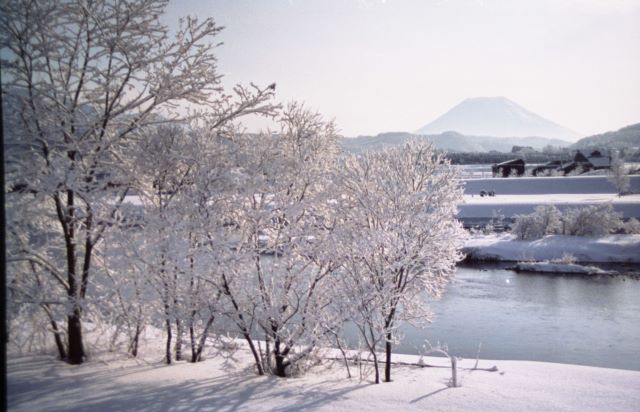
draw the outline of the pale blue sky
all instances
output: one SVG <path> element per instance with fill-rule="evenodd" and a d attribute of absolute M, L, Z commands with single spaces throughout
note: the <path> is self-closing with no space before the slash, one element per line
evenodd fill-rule
<path fill-rule="evenodd" d="M 218 38 L 225 43 L 216 51 L 226 84 L 255 82 L 264 86 L 277 81 L 277 97 L 279 101 L 299 100 L 335 120 L 343 135 L 351 136 L 389 131 L 414 131 L 466 98 L 480 96 L 505 96 L 540 115 L 586 135 L 614 129 L 640 121 L 640 0 L 273 0 L 184 0 L 170 2 L 166 22 L 173 22 L 185 14 L 214 17 L 217 23 L 226 27 Z M 262 124 L 251 122 L 250 129 Z"/>

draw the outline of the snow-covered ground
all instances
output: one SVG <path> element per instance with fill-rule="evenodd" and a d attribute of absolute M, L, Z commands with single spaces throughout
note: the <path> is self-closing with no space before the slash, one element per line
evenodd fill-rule
<path fill-rule="evenodd" d="M 79 366 L 69 366 L 47 355 L 27 356 L 8 356 L 8 405 L 10 411 L 188 411 L 200 410 L 221 411 L 273 411 L 306 410 L 345 411 L 399 411 L 406 410 L 463 411 L 635 411 L 640 403 L 640 372 L 537 362 L 479 360 L 478 370 L 473 370 L 475 359 L 458 362 L 458 379 L 461 387 L 448 387 L 451 371 L 446 358 L 425 358 L 425 362 L 435 367 L 397 366 L 393 372 L 393 382 L 375 385 L 358 377 L 356 367 L 351 367 L 356 376 L 348 380 L 343 364 L 327 360 L 302 377 L 285 379 L 267 376 L 260 377 L 253 373 L 248 352 L 241 349 L 232 360 L 215 357 L 198 364 L 180 363 L 168 366 L 157 360 L 151 362 L 128 360 L 112 355 L 105 355 Z M 418 358 L 399 354 L 393 359 L 414 362 Z M 497 371 L 480 370 L 497 366 Z"/>
<path fill-rule="evenodd" d="M 499 216 L 512 217 L 517 214 L 531 214 L 538 205 L 553 205 L 562 210 L 569 208 L 577 208 L 595 204 L 612 203 L 614 210 L 622 213 L 624 218 L 640 217 L 640 195 L 619 196 L 615 194 L 604 194 L 564 194 L 542 195 L 497 195 L 493 197 L 474 195 L 465 195 L 463 203 L 459 205 L 458 218 L 475 218 Z"/>
<path fill-rule="evenodd" d="M 607 176 L 512 178 L 473 179 L 465 181 L 465 193 L 463 203 L 459 205 L 459 218 L 491 218 L 495 216 L 502 216 L 510 218 L 517 214 L 531 214 L 537 205 L 554 205 L 560 209 L 582 207 L 594 204 L 611 202 L 616 212 L 622 212 L 625 218 L 640 217 L 640 194 L 640 175 L 632 175 L 630 179 L 632 195 L 618 196 L 614 186 Z M 480 196 L 481 191 L 495 191 L 495 196 Z"/>
<path fill-rule="evenodd" d="M 530 177 L 496 178 L 472 179 L 465 180 L 465 194 L 469 195 L 473 194 L 477 196 L 481 190 L 489 191 L 493 190 L 496 194 L 501 195 L 512 194 L 527 195 L 562 194 L 605 193 L 616 194 L 616 189 L 614 185 L 607 176 L 562 176 L 558 177 Z M 630 190 L 635 193 L 640 192 L 640 175 L 630 175 Z"/>
<path fill-rule="evenodd" d="M 513 235 L 507 233 L 486 235 L 477 234 L 470 237 L 466 243 L 463 250 L 471 259 L 482 260 L 521 261 L 538 261 L 560 259 L 566 254 L 572 254 L 578 262 L 617 262 L 640 263 L 640 235 L 612 235 L 600 237 L 585 237 L 554 235 L 547 236 L 541 239 L 525 241 L 515 239 Z"/>

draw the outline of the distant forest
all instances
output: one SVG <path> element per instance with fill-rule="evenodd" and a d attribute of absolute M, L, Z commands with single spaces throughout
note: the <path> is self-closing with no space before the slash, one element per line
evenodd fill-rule
<path fill-rule="evenodd" d="M 567 160 L 571 159 L 571 155 L 568 151 L 565 152 L 549 154 L 545 153 L 528 153 L 525 155 L 511 153 L 497 152 L 459 152 L 447 153 L 447 157 L 451 160 L 452 164 L 459 164 L 463 165 L 468 164 L 491 164 L 498 163 L 517 158 L 522 158 L 528 163 L 547 163 L 553 160 Z"/>

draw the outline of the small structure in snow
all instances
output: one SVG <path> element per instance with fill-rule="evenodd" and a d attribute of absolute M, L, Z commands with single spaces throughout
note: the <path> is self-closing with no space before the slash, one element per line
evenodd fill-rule
<path fill-rule="evenodd" d="M 493 177 L 500 175 L 503 177 L 507 177 L 511 175 L 515 172 L 519 176 L 523 176 L 525 169 L 525 163 L 523 159 L 512 159 L 492 166 L 492 171 Z"/>
<path fill-rule="evenodd" d="M 532 176 L 537 176 L 542 173 L 549 172 L 557 171 L 563 168 L 566 162 L 564 162 L 561 160 L 555 160 L 543 165 L 535 167 L 532 171 Z"/>
<path fill-rule="evenodd" d="M 557 172 L 558 174 L 567 175 L 577 170 L 580 174 L 594 170 L 610 169 L 611 163 L 611 156 L 603 156 L 601 152 L 595 149 L 589 156 L 585 156 L 582 152 L 578 151 L 575 154 L 573 159 L 568 161 L 556 160 L 550 162 L 544 165 L 536 167 L 532 170 L 532 175 L 535 176 L 550 172 Z"/>
<path fill-rule="evenodd" d="M 580 174 L 594 170 L 610 169 L 611 163 L 611 156 L 603 156 L 601 152 L 595 149 L 588 157 L 579 151 L 577 151 L 572 162 L 560 169 L 565 175 L 570 173 L 577 169 Z"/>

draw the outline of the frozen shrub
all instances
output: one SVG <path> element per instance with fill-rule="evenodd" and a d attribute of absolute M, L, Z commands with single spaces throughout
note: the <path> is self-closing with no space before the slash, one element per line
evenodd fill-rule
<path fill-rule="evenodd" d="M 513 228 L 513 232 L 519 240 L 524 240 L 539 239 L 546 235 L 558 233 L 561 229 L 561 215 L 559 210 L 554 206 L 538 206 L 532 214 L 526 215 L 516 215 Z"/>
<path fill-rule="evenodd" d="M 570 209 L 562 213 L 554 206 L 538 206 L 532 214 L 526 215 L 516 215 L 512 233 L 520 240 L 527 240 L 538 239 L 550 234 L 561 234 L 575 236 L 600 236 L 616 232 L 622 228 L 623 224 L 620 213 L 615 212 L 611 204 L 602 204 L 579 208 Z M 628 222 L 629 230 L 625 225 L 625 233 L 637 233 L 631 231 L 635 230 L 640 233 L 640 223 L 636 219 L 636 223 Z"/>
<path fill-rule="evenodd" d="M 561 214 L 559 210 L 554 206 L 538 206 L 535 210 L 534 214 L 537 218 L 543 235 L 560 233 L 561 228 Z"/>
<path fill-rule="evenodd" d="M 543 234 L 540 229 L 540 226 L 534 213 L 529 215 L 515 215 L 515 222 L 512 229 L 512 233 L 516 236 L 518 240 L 528 240 L 541 238 Z"/>
<path fill-rule="evenodd" d="M 601 204 L 580 208 L 570 209 L 564 212 L 562 219 L 563 227 L 562 233 L 566 235 L 577 236 L 600 236 L 616 232 L 623 226 L 621 214 L 614 211 L 611 204 Z"/>
<path fill-rule="evenodd" d="M 624 232 L 628 234 L 640 234 L 640 221 L 639 221 L 635 218 L 630 218 L 624 225 Z"/>

